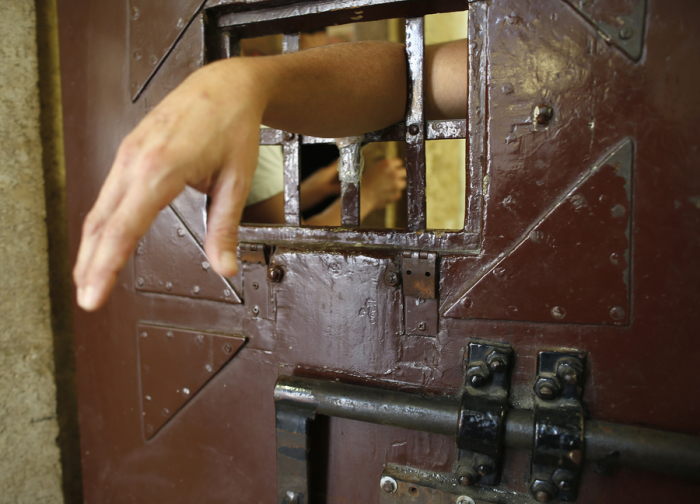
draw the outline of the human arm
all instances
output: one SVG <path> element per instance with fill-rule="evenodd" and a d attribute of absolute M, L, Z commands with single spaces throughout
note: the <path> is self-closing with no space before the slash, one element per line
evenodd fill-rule
<path fill-rule="evenodd" d="M 82 239 L 74 272 L 79 304 L 87 310 L 94 310 L 104 304 L 120 270 L 127 261 L 138 240 L 147 230 L 159 211 L 189 185 L 211 196 L 205 249 L 213 268 L 222 275 L 230 276 L 238 272 L 236 255 L 238 226 L 255 169 L 261 123 L 283 130 L 324 137 L 344 137 L 382 128 L 403 119 L 406 98 L 406 66 L 403 46 L 384 42 L 366 42 L 330 46 L 285 55 L 254 58 L 234 58 L 213 63 L 195 72 L 162 101 L 122 142 L 111 170 L 94 206 L 85 220 Z M 427 99 L 427 114 L 450 112 L 454 107 L 433 108 L 432 103 L 441 104 L 442 100 Z M 425 57 L 427 67 L 448 53 L 428 50 Z M 426 94 L 433 94 L 432 79 L 427 79 Z M 466 99 L 466 92 L 449 95 Z M 465 43 L 462 58 L 467 59 Z M 440 84 L 435 92 L 443 92 Z"/>

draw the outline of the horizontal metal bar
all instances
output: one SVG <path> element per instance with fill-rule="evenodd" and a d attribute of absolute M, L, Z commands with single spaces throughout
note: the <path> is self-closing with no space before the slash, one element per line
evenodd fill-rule
<path fill-rule="evenodd" d="M 278 379 L 274 395 L 276 402 L 295 403 L 306 407 L 313 406 L 318 414 L 456 437 L 460 405 L 455 397 L 436 397 L 306 378 L 282 376 Z M 585 457 L 587 462 L 624 466 L 700 480 L 700 437 L 614 423 L 589 420 L 585 422 Z M 505 445 L 510 448 L 521 449 L 532 449 L 534 434 L 534 415 L 532 411 L 512 409 L 507 413 L 506 424 Z"/>
<path fill-rule="evenodd" d="M 426 140 L 465 139 L 467 136 L 467 130 L 466 119 L 455 120 L 427 121 L 427 125 Z M 364 134 L 363 142 L 367 143 L 395 141 L 405 141 L 405 123 L 401 122 L 384 129 Z M 283 133 L 281 130 L 269 129 L 261 129 L 260 134 L 260 145 L 281 145 L 283 142 Z M 336 144 L 336 138 L 329 138 L 309 136 L 302 136 L 302 144 Z"/>

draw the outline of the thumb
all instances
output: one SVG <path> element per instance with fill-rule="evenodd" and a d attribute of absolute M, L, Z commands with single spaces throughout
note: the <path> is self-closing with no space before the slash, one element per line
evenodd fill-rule
<path fill-rule="evenodd" d="M 204 247 L 213 269 L 220 274 L 227 277 L 235 275 L 238 271 L 237 249 L 238 243 L 238 231 L 242 214 L 252 181 L 252 174 L 249 175 L 235 166 L 230 166 L 222 169 L 213 186 L 210 190 L 211 202 L 208 213 L 207 232 Z"/>

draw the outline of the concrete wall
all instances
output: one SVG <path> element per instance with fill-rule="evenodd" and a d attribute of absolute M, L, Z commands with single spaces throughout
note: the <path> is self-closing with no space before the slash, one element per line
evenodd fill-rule
<path fill-rule="evenodd" d="M 33 0 L 0 0 L 2 11 L 0 18 L 0 161 L 0 262 L 2 269 L 0 280 L 0 503 L 15 504 L 63 503 L 60 453 L 56 441 L 59 432 L 56 411 L 56 390 L 54 378 L 54 358 L 49 287 L 44 181 L 42 154 L 35 4 Z"/>

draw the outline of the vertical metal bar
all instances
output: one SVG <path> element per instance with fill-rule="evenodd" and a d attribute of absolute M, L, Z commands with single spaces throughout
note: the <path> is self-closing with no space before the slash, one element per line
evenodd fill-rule
<path fill-rule="evenodd" d="M 356 227 L 360 225 L 361 221 L 360 207 L 361 203 L 360 198 L 361 180 L 363 165 L 361 146 L 358 139 L 340 141 L 341 145 L 340 149 L 339 172 L 341 184 L 341 225 L 345 227 Z"/>
<path fill-rule="evenodd" d="M 424 113 L 423 78 L 424 46 L 424 18 L 406 18 L 406 49 L 408 61 L 408 80 L 409 108 L 406 119 L 406 164 L 408 183 L 408 228 L 413 231 L 426 228 L 426 191 L 425 124 Z"/>
<path fill-rule="evenodd" d="M 299 146 L 300 142 L 298 135 L 291 133 L 285 133 L 283 146 L 284 160 L 284 201 L 285 223 L 289 226 L 300 226 L 301 222 L 300 199 L 300 194 L 299 190 L 300 182 L 300 150 Z M 285 53 L 299 51 L 299 33 L 294 34 L 285 34 L 283 41 L 283 50 Z"/>
<path fill-rule="evenodd" d="M 482 229 L 483 195 L 488 186 L 488 181 L 486 177 L 486 149 L 487 133 L 486 129 L 487 83 L 487 75 L 486 46 L 488 42 L 487 23 L 487 7 L 483 2 L 470 3 L 468 27 L 469 50 L 468 61 L 468 124 L 467 151 L 466 156 L 468 167 L 468 181 L 467 185 L 465 227 L 467 232 L 480 234 Z"/>

